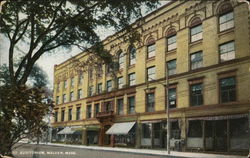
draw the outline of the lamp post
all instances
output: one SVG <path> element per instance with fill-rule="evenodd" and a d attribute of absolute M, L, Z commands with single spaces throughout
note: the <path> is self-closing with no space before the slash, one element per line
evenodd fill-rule
<path fill-rule="evenodd" d="M 168 90 L 169 82 L 168 71 L 168 67 L 167 62 L 165 68 L 166 66 L 166 107 L 167 123 L 167 151 L 169 155 L 170 153 L 170 121 L 169 106 L 169 101 Z"/>

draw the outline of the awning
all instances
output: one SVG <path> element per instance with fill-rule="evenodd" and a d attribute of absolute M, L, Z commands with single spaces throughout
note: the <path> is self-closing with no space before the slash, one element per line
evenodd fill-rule
<path fill-rule="evenodd" d="M 74 127 L 66 127 L 62 130 L 57 133 L 58 134 L 66 134 L 67 135 L 71 134 L 80 133 L 78 132 L 82 130 L 82 128 L 77 126 L 76 126 Z"/>
<path fill-rule="evenodd" d="M 98 125 L 88 125 L 87 127 L 86 125 L 86 130 L 89 131 L 99 131 L 100 130 L 100 126 Z"/>
<path fill-rule="evenodd" d="M 113 124 L 111 128 L 105 133 L 107 134 L 122 135 L 124 135 L 128 134 L 128 133 L 132 128 L 134 126 L 135 122 L 126 122 L 124 123 L 117 123 Z"/>

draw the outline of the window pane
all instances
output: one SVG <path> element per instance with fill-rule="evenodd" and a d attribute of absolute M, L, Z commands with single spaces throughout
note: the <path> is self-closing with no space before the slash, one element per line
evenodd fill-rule
<path fill-rule="evenodd" d="M 199 53 L 195 53 L 191 54 L 191 68 L 192 70 L 195 69 L 202 67 L 203 63 L 203 59 L 202 52 L 197 52 Z"/>
<path fill-rule="evenodd" d="M 224 103 L 234 101 L 236 101 L 236 82 L 234 77 L 230 77 L 230 78 L 221 79 L 220 82 L 220 94 L 221 102 Z"/>

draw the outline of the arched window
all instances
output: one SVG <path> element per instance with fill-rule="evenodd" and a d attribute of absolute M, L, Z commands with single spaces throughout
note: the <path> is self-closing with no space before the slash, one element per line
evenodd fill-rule
<path fill-rule="evenodd" d="M 198 17 L 194 17 L 196 18 L 193 18 L 190 24 L 190 41 L 193 42 L 200 40 L 202 40 L 203 36 L 202 38 L 202 22 L 200 18 Z"/>
<path fill-rule="evenodd" d="M 147 58 L 151 58 L 155 56 L 155 48 L 156 50 L 155 46 L 155 42 L 154 38 L 150 37 L 147 42 Z"/>
<path fill-rule="evenodd" d="M 177 48 L 177 43 L 176 32 L 174 28 L 172 28 L 168 30 L 166 35 L 167 39 L 167 50 L 169 51 L 173 50 Z"/>
<path fill-rule="evenodd" d="M 121 50 L 118 55 L 118 59 L 119 69 L 120 69 L 124 68 L 125 56 L 125 55 Z"/>
<path fill-rule="evenodd" d="M 226 3 L 222 5 L 219 9 L 219 30 L 220 32 L 230 29 L 234 27 L 234 19 L 233 8 L 231 4 L 230 3 Z"/>
<path fill-rule="evenodd" d="M 132 46 L 130 46 L 129 49 L 129 65 L 134 65 L 136 62 L 136 48 Z"/>

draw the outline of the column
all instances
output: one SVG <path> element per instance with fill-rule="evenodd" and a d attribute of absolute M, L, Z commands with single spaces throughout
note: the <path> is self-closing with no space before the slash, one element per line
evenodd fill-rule
<path fill-rule="evenodd" d="M 83 145 L 87 145 L 87 131 L 85 127 L 82 132 L 82 143 Z"/>
<path fill-rule="evenodd" d="M 136 148 L 139 148 L 137 149 L 141 148 L 141 139 L 142 125 L 139 120 L 138 122 L 137 120 L 136 131 L 136 138 L 135 136 L 136 142 Z"/>

